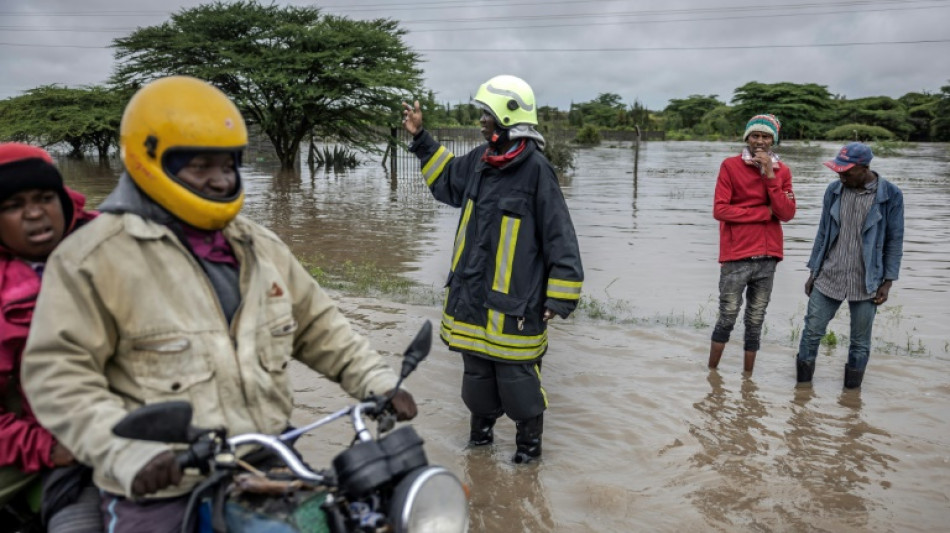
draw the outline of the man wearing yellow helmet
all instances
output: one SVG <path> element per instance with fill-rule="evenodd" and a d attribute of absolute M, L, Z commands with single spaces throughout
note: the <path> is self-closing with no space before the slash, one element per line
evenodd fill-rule
<path fill-rule="evenodd" d="M 102 215 L 49 257 L 33 322 L 56 325 L 35 329 L 24 354 L 23 382 L 39 420 L 81 461 L 94 467 L 108 531 L 177 531 L 189 492 L 201 477 L 179 470 L 173 451 L 164 444 L 113 437 L 111 428 L 131 410 L 147 403 L 187 399 L 194 407 L 194 424 L 203 427 L 226 427 L 230 433 L 277 433 L 287 428 L 293 403 L 288 366 L 291 358 L 301 361 L 359 398 L 390 391 L 398 381 L 395 374 L 350 323 L 276 235 L 238 214 L 244 197 L 238 165 L 248 134 L 238 109 L 221 91 L 198 79 L 178 76 L 156 80 L 140 89 L 126 106 L 120 129 L 120 149 L 126 172 L 100 208 Z M 393 403 L 399 419 L 414 418 L 417 409 L 410 393 L 399 390 Z"/>
<path fill-rule="evenodd" d="M 449 348 L 462 354 L 464 369 L 461 396 L 471 413 L 469 445 L 492 444 L 494 421 L 504 413 L 516 422 L 516 463 L 528 463 L 540 457 L 543 416 L 548 400 L 541 382 L 541 359 L 548 347 L 547 321 L 558 315 L 566 318 L 577 306 L 583 280 L 583 269 L 575 231 L 553 168 L 541 152 L 545 138 L 534 128 L 538 124 L 535 97 L 529 85 L 518 77 L 502 75 L 490 79 L 479 88 L 474 103 L 483 111 L 480 122 L 487 143 L 458 158 L 425 131 L 418 101 L 412 106 L 404 103 L 404 128 L 415 137 L 409 149 L 420 158 L 423 176 L 436 199 L 461 210 L 448 281 L 440 335 Z"/>

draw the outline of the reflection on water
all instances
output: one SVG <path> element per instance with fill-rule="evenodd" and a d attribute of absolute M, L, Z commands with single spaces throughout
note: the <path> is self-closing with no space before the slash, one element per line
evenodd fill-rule
<path fill-rule="evenodd" d="M 543 465 L 537 463 L 523 467 L 507 464 L 491 453 L 489 446 L 466 451 L 463 460 L 464 481 L 470 488 L 470 523 L 471 531 L 523 532 L 528 533 L 554 530 L 555 526 L 546 497 L 546 491 L 537 474 Z"/>
<path fill-rule="evenodd" d="M 765 425 L 771 418 L 768 405 L 759 398 L 758 387 L 752 379 L 744 379 L 738 392 L 729 390 L 716 370 L 707 376 L 711 391 L 693 407 L 702 415 L 690 425 L 690 431 L 702 447 L 690 460 L 699 471 L 712 470 L 716 476 L 689 495 L 711 525 L 728 530 L 732 528 L 799 531 L 861 531 L 870 526 L 870 507 L 883 505 L 868 498 L 870 484 L 889 489 L 888 475 L 899 467 L 897 458 L 881 451 L 880 447 L 892 437 L 863 418 L 860 391 L 841 392 L 836 409 L 810 404 L 815 395 L 813 389 L 794 389 L 790 414 L 782 432 L 773 431 Z"/>
<path fill-rule="evenodd" d="M 810 505 L 800 508 L 803 526 L 813 527 L 820 524 L 832 531 L 847 528 L 863 529 L 869 526 L 869 513 L 872 507 L 878 505 L 867 498 L 869 485 L 879 483 L 882 488 L 888 488 L 887 475 L 898 467 L 898 459 L 880 451 L 881 444 L 890 439 L 890 435 L 863 420 L 860 392 L 854 391 L 843 391 L 837 403 L 841 410 L 828 411 L 825 407 L 808 405 L 814 397 L 812 389 L 797 389 L 785 437 L 789 454 L 776 459 L 776 468 L 802 483 L 799 490 L 806 491 Z"/>
<path fill-rule="evenodd" d="M 769 501 L 769 480 L 762 463 L 770 453 L 770 444 L 777 436 L 762 423 L 768 416 L 765 405 L 758 399 L 756 383 L 750 379 L 743 379 L 738 395 L 724 387 L 722 378 L 717 370 L 709 371 L 708 379 L 711 389 L 703 400 L 693 406 L 702 415 L 690 425 L 690 432 L 700 443 L 702 450 L 691 458 L 693 465 L 700 470 L 711 469 L 717 473 L 717 482 L 698 489 L 689 496 L 710 522 L 736 527 L 751 515 L 756 516 Z"/>
<path fill-rule="evenodd" d="M 718 277 L 718 226 L 711 216 L 713 187 L 720 161 L 739 147 L 722 143 L 651 143 L 643 146 L 635 191 L 630 147 L 605 147 L 578 152 L 576 175 L 562 184 L 581 242 L 587 276 L 584 292 L 618 314 L 637 319 L 614 323 L 582 317 L 552 323 L 552 346 L 545 360 L 545 380 L 552 405 L 545 419 L 545 455 L 539 465 L 518 469 L 507 463 L 514 448 L 512 423 L 503 423 L 491 450 L 465 450 L 468 416 L 458 394 L 461 371 L 458 357 L 437 344 L 409 385 L 421 408 L 417 424 L 431 462 L 450 467 L 472 487 L 472 531 L 937 531 L 950 524 L 950 388 L 947 295 L 950 279 L 950 168 L 947 145 L 921 145 L 907 149 L 905 158 L 875 158 L 874 167 L 905 190 L 906 236 L 903 268 L 888 305 L 878 312 L 871 364 L 861 392 L 840 392 L 846 345 L 822 350 L 813 389 L 794 389 L 794 353 L 804 311 L 805 268 L 825 186 L 834 176 L 819 164 L 835 152 L 836 144 L 782 146 L 784 157 L 792 169 L 799 210 L 786 229 L 786 260 L 779 266 L 755 376 L 741 378 L 741 346 L 728 346 L 718 372 L 705 369 Z M 371 262 L 390 272 L 404 274 L 426 286 L 442 285 L 459 211 L 435 203 L 418 176 L 400 177 L 395 188 L 376 163 L 342 174 L 287 174 L 244 168 L 247 197 L 244 214 L 274 230 L 302 259 Z M 346 297 L 342 305 L 355 324 L 387 356 L 400 353 L 423 319 L 439 320 L 438 308 Z M 117 171 L 91 163 L 60 161 L 68 184 L 87 194 L 95 207 L 114 186 Z M 343 405 L 338 387 L 303 373 L 295 378 L 298 416 L 312 417 Z M 308 436 L 301 441 L 308 459 L 334 453 L 349 442 L 350 434 L 330 432 L 326 439 Z M 829 328 L 839 334 L 847 333 L 848 314 L 844 309 Z"/>

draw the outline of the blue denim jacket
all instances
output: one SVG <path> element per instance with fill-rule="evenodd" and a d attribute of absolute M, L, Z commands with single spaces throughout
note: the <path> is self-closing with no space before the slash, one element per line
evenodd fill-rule
<path fill-rule="evenodd" d="M 897 280 L 902 256 L 904 225 L 904 208 L 902 192 L 898 187 L 878 175 L 879 180 L 875 200 L 869 210 L 862 232 L 862 247 L 865 272 L 866 290 L 873 294 L 885 280 Z M 827 186 L 824 196 L 822 212 L 818 230 L 807 266 L 816 277 L 827 254 L 838 235 L 840 227 L 840 201 L 843 184 L 838 179 Z"/>

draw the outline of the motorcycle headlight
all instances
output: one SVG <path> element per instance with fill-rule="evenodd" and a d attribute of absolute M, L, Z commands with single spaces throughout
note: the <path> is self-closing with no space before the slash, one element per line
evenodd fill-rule
<path fill-rule="evenodd" d="M 464 533 L 468 527 L 468 506 L 466 493 L 460 481 L 450 472 L 443 467 L 430 466 L 417 469 L 406 476 L 395 488 L 390 510 L 390 516 L 394 524 L 396 533 Z"/>

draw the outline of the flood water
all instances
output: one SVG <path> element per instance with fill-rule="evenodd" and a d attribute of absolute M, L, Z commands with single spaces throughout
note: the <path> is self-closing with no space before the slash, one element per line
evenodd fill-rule
<path fill-rule="evenodd" d="M 578 232 L 587 279 L 583 288 L 593 310 L 553 323 L 543 380 L 551 406 L 545 418 L 543 461 L 523 468 L 509 464 L 514 445 L 514 423 L 499 420 L 493 447 L 467 450 L 468 414 L 459 397 L 461 370 L 459 358 L 439 344 L 408 383 L 421 408 L 415 426 L 425 440 L 430 461 L 450 468 L 471 487 L 471 531 L 507 532 L 664 531 L 943 531 L 950 520 L 950 341 L 948 293 L 950 268 L 950 145 L 919 145 L 901 149 L 900 156 L 876 157 L 871 166 L 904 191 L 906 230 L 901 274 L 876 319 L 870 364 L 861 391 L 841 391 L 849 321 L 844 307 L 830 326 L 840 345 L 821 349 L 813 389 L 795 389 L 794 359 L 805 307 L 806 263 L 817 226 L 823 190 L 836 176 L 819 163 L 833 156 L 839 144 L 784 144 L 778 149 L 791 168 L 799 211 L 785 227 L 785 260 L 778 267 L 761 351 L 751 378 L 741 373 L 741 320 L 717 372 L 706 369 L 709 337 L 716 316 L 718 272 L 718 224 L 711 216 L 713 190 L 720 161 L 740 148 L 729 143 L 653 142 L 642 145 L 635 186 L 630 145 L 607 145 L 578 152 L 575 173 L 561 182 Z M 433 201 L 418 176 L 403 176 L 394 186 L 376 163 L 342 174 L 304 171 L 303 176 L 246 169 L 247 215 L 276 231 L 302 259 L 370 263 L 434 289 L 442 285 L 459 212 Z M 340 295 L 341 306 L 359 330 L 398 367 L 398 356 L 423 320 L 439 321 L 439 307 Z M 302 368 L 295 369 L 299 423 L 340 408 L 346 401 L 337 388 Z M 95 206 L 115 184 L 116 171 L 92 164 L 61 161 L 67 183 L 86 193 Z M 325 464 L 352 439 L 343 423 L 302 440 L 303 451 L 315 464 Z"/>

